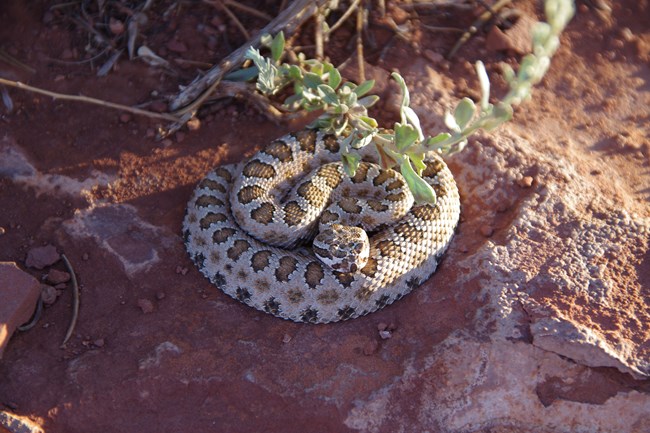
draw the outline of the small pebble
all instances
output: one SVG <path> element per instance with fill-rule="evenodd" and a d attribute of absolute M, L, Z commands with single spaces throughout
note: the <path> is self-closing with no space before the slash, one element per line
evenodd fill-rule
<path fill-rule="evenodd" d="M 532 186 L 534 179 L 532 176 L 525 176 L 520 179 L 517 182 L 518 185 L 523 188 L 529 188 Z"/>
<path fill-rule="evenodd" d="M 186 124 L 189 130 L 192 131 L 198 130 L 200 127 L 201 123 L 199 119 L 195 117 L 194 117 L 190 119 Z"/>
<path fill-rule="evenodd" d="M 121 113 L 119 117 L 120 122 L 124 123 L 128 123 L 132 118 L 132 116 L 128 113 Z"/>
<path fill-rule="evenodd" d="M 51 269 L 48 273 L 46 278 L 47 282 L 55 286 L 59 284 L 69 282 L 71 277 L 69 273 L 64 271 L 60 271 L 56 269 Z"/>
<path fill-rule="evenodd" d="M 382 339 L 390 339 L 392 336 L 392 332 L 388 330 L 383 330 L 385 331 L 380 331 L 379 334 Z"/>
<path fill-rule="evenodd" d="M 289 343 L 292 339 L 292 337 L 288 334 L 284 334 L 282 341 L 284 344 Z"/>
<path fill-rule="evenodd" d="M 67 284 L 65 283 L 60 283 L 54 286 L 54 287 L 59 290 L 65 289 L 67 288 Z"/>
<path fill-rule="evenodd" d="M 166 296 L 167 295 L 163 292 L 157 292 L 156 295 L 156 299 L 159 300 L 163 300 Z"/>
<path fill-rule="evenodd" d="M 141 309 L 144 314 L 148 314 L 153 312 L 154 308 L 153 304 L 150 300 L 146 299 L 139 299 L 137 302 L 137 306 Z"/>
<path fill-rule="evenodd" d="M 41 288 L 41 298 L 44 304 L 47 305 L 51 305 L 55 303 L 57 298 L 58 292 L 54 287 L 47 285 L 43 285 Z"/>
<path fill-rule="evenodd" d="M 0 227 L 0 235 L 2 235 L 6 233 L 6 231 L 4 227 Z"/>
<path fill-rule="evenodd" d="M 82 258 L 83 261 L 85 261 L 89 260 L 89 254 L 87 253 L 83 253 Z"/>
<path fill-rule="evenodd" d="M 105 344 L 105 340 L 102 338 L 100 338 L 93 341 L 93 345 L 99 348 L 103 347 Z"/>
<path fill-rule="evenodd" d="M 163 139 L 162 142 L 161 142 L 164 147 L 168 147 L 172 145 L 173 143 L 171 139 L 167 138 L 165 139 Z"/>
<path fill-rule="evenodd" d="M 28 251 L 25 263 L 26 266 L 36 269 L 42 269 L 48 266 L 52 265 L 60 260 L 60 256 L 56 249 L 53 245 L 47 245 L 40 247 L 34 247 Z"/>
<path fill-rule="evenodd" d="M 377 330 L 381 332 L 382 331 L 386 330 L 388 328 L 388 324 L 384 323 L 385 322 L 380 322 L 377 326 Z"/>

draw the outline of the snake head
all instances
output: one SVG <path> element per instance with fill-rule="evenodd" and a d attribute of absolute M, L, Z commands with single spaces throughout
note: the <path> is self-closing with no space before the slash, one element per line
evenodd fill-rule
<path fill-rule="evenodd" d="M 332 270 L 343 273 L 356 272 L 364 267 L 368 261 L 370 250 L 370 243 L 367 233 L 362 229 L 358 227 L 346 226 L 339 224 L 333 224 L 322 229 L 313 241 L 313 250 L 317 257 L 325 264 L 329 266 Z"/>

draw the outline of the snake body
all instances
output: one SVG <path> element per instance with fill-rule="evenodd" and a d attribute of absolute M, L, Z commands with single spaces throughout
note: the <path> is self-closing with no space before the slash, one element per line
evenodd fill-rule
<path fill-rule="evenodd" d="M 216 168 L 199 183 L 188 204 L 183 226 L 183 235 L 188 253 L 201 272 L 216 286 L 230 296 L 252 307 L 279 317 L 299 322 L 324 323 L 346 320 L 368 314 L 396 301 L 427 280 L 435 271 L 439 260 L 451 241 L 460 213 L 459 194 L 451 172 L 439 156 L 429 155 L 422 176 L 433 188 L 437 197 L 436 204 L 413 204 L 413 199 L 404 180 L 399 173 L 379 168 L 376 164 L 362 162 L 354 176 L 348 177 L 342 168 L 340 143 L 334 136 L 307 130 L 279 138 L 245 162 Z"/>

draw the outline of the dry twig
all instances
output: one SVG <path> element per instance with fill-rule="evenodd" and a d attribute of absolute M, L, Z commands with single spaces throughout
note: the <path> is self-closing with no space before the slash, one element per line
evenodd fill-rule
<path fill-rule="evenodd" d="M 65 254 L 60 254 L 71 276 L 72 285 L 73 291 L 73 308 L 71 320 L 63 342 L 60 347 L 64 348 L 66 344 L 72 335 L 74 331 L 78 317 L 79 312 L 80 296 L 79 289 L 75 273 L 70 263 Z"/>
<path fill-rule="evenodd" d="M 498 0 L 491 8 L 487 8 L 471 26 L 466 31 L 459 39 L 449 52 L 446 58 L 451 59 L 461 47 L 464 44 L 492 17 L 501 9 L 513 1 L 511 0 Z"/>
<path fill-rule="evenodd" d="M 258 47 L 260 43 L 260 36 L 266 33 L 273 34 L 283 30 L 286 36 L 291 35 L 295 30 L 312 16 L 328 0 L 295 0 L 254 37 L 225 58 L 217 65 L 182 90 L 170 103 L 170 109 L 178 114 L 185 114 L 195 112 L 202 103 L 216 87 L 225 74 L 242 63 L 246 52 L 250 46 Z"/>
<path fill-rule="evenodd" d="M 28 85 L 21 82 L 9 80 L 0 77 L 0 84 L 48 96 L 55 99 L 66 100 L 88 103 L 105 107 L 126 111 L 134 114 L 171 121 L 179 121 L 178 117 L 171 114 L 163 113 L 157 113 L 128 106 L 97 99 L 95 98 L 77 95 L 63 94 L 46 90 Z"/>

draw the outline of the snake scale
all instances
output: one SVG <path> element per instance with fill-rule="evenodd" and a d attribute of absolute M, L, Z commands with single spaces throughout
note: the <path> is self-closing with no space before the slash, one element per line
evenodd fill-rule
<path fill-rule="evenodd" d="M 245 162 L 218 167 L 207 175 L 197 186 L 188 204 L 183 224 L 183 237 L 191 259 L 210 282 L 233 298 L 264 312 L 298 322 L 325 323 L 351 319 L 368 314 L 398 300 L 428 279 L 434 272 L 454 233 L 460 214 L 459 194 L 451 173 L 439 155 L 428 155 L 422 176 L 433 188 L 437 197 L 436 204 L 413 204 L 413 198 L 401 174 L 363 161 L 352 178 L 343 171 L 340 142 L 333 136 L 308 129 L 279 138 Z"/>

